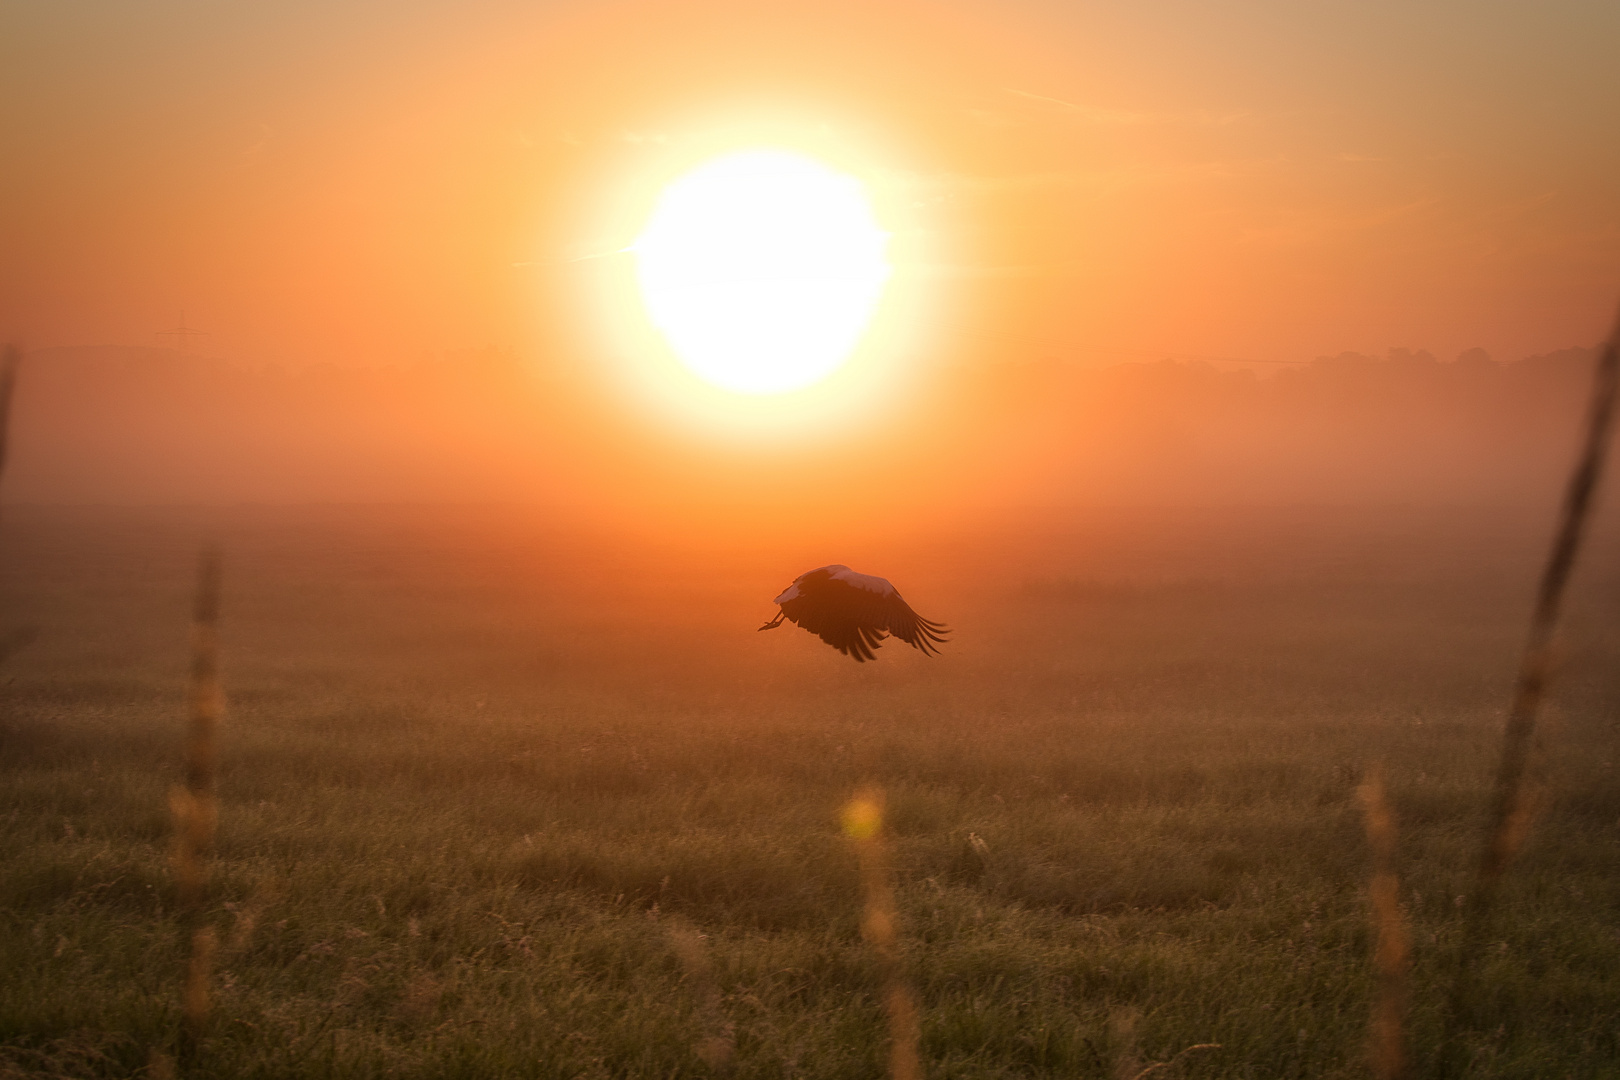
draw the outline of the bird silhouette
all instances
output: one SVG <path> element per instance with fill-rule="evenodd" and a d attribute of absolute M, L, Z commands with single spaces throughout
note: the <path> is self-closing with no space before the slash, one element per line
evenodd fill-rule
<path fill-rule="evenodd" d="M 826 643 L 860 663 L 874 658 L 881 641 L 889 634 L 927 654 L 935 653 L 949 631 L 944 625 L 919 617 L 887 579 L 857 573 L 847 566 L 838 563 L 803 573 L 773 601 L 782 609 L 775 619 L 758 628 L 763 631 L 778 626 L 786 619 L 820 637 Z"/>

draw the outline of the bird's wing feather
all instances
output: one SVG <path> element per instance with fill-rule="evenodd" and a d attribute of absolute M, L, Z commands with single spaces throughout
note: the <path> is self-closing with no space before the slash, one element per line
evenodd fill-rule
<path fill-rule="evenodd" d="M 803 628 L 815 634 L 828 644 L 860 662 L 875 658 L 872 650 L 875 644 L 862 634 L 862 624 L 873 625 L 867 614 L 869 592 L 842 581 L 825 577 L 809 577 L 799 582 L 799 595 L 782 603 L 781 608 L 788 618 Z"/>
<path fill-rule="evenodd" d="M 888 581 L 839 568 L 822 568 L 833 573 L 812 572 L 795 581 L 796 595 L 781 602 L 782 611 L 789 619 L 860 663 L 875 658 L 874 651 L 888 633 L 926 653 L 938 652 L 934 644 L 945 641 L 946 627 L 916 615 Z"/>
<path fill-rule="evenodd" d="M 878 577 L 860 574 L 840 566 L 832 575 L 832 582 L 846 582 L 855 587 L 854 591 L 860 597 L 856 602 L 864 623 L 889 633 L 926 653 L 938 652 L 933 646 L 944 641 L 943 635 L 948 633 L 944 625 L 919 617 L 888 580 Z"/>
<path fill-rule="evenodd" d="M 898 639 L 928 654 L 937 653 L 936 644 L 944 642 L 949 631 L 941 624 L 922 618 L 905 602 L 898 592 L 892 592 L 884 598 L 883 621 L 880 625 Z"/>

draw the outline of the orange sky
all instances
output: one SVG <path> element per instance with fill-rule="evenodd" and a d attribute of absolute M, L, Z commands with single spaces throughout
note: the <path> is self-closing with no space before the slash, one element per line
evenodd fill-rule
<path fill-rule="evenodd" d="M 599 268 L 566 260 L 619 244 L 651 178 L 735 140 L 795 142 L 868 176 L 894 233 L 897 273 L 923 298 L 932 355 L 951 360 L 1071 359 L 1098 364 L 1166 354 L 1296 360 L 1347 349 L 1428 348 L 1445 358 L 1478 345 L 1504 359 L 1596 340 L 1620 292 L 1620 85 L 1611 74 L 1620 8 L 1603 0 L 1526 3 L 1052 3 L 559 3 L 449 2 L 224 4 L 169 2 L 10 4 L 0 10 L 0 126 L 9 164 L 0 173 L 0 331 L 36 346 L 149 343 L 180 316 L 211 333 L 207 351 L 245 361 L 388 363 L 438 350 L 496 346 L 542 363 L 592 364 L 599 346 L 579 299 Z"/>

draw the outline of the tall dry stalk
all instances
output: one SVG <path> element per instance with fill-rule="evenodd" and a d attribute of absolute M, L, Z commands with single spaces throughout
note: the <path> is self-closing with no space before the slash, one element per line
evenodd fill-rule
<path fill-rule="evenodd" d="M 0 356 L 0 474 L 3 474 L 7 453 L 9 433 L 9 422 L 11 407 L 17 372 L 21 362 L 22 352 L 15 344 L 7 344 Z"/>
<path fill-rule="evenodd" d="M 1381 768 L 1373 767 L 1357 792 L 1363 807 L 1365 827 L 1372 859 L 1372 871 L 1369 887 L 1370 914 L 1377 938 L 1373 955 L 1376 987 L 1370 1024 L 1370 1053 L 1376 1080 L 1399 1080 L 1406 1075 L 1407 1061 L 1405 1026 L 1409 997 L 1410 939 L 1398 898 L 1398 881 L 1395 869 L 1396 829 L 1393 814 L 1386 799 Z"/>
<path fill-rule="evenodd" d="M 16 345 L 8 343 L 0 353 L 0 475 L 4 472 L 9 442 L 9 421 L 17 372 L 22 360 L 22 352 Z M 32 640 L 34 632 L 28 627 L 5 632 L 0 638 L 0 662 L 4 660 Z"/>
<path fill-rule="evenodd" d="M 1467 900 L 1464 929 L 1457 955 L 1441 1055 L 1441 1073 L 1454 1075 L 1463 1067 L 1460 1035 L 1471 1023 L 1470 1011 L 1475 996 L 1476 960 L 1488 937 L 1501 880 L 1527 835 L 1533 810 L 1525 781 L 1534 740 L 1535 723 L 1555 666 L 1555 640 L 1565 592 L 1585 535 L 1611 439 L 1617 397 L 1620 393 L 1620 323 L 1619 319 L 1598 356 L 1582 446 L 1567 487 L 1555 537 L 1540 582 L 1503 740 L 1503 749 L 1489 805 L 1483 845 L 1477 863 L 1474 885 Z"/>
<path fill-rule="evenodd" d="M 210 1009 L 210 979 L 217 941 L 214 928 L 205 921 L 204 904 L 217 822 L 215 780 L 217 757 L 217 734 L 224 708 L 217 663 L 217 630 L 220 595 L 221 560 L 219 550 L 207 547 L 200 555 L 191 634 L 192 657 L 188 731 L 186 736 L 184 784 L 171 788 L 170 803 L 175 823 L 174 868 L 177 886 L 178 915 L 183 935 L 190 940 L 183 999 L 185 1025 L 182 1052 L 194 1047 L 204 1030 Z"/>
<path fill-rule="evenodd" d="M 898 920 L 893 887 L 893 872 L 884 824 L 885 799 L 881 789 L 869 786 L 858 791 L 842 812 L 843 833 L 853 841 L 859 858 L 865 906 L 861 925 L 863 936 L 880 960 L 890 1039 L 889 1069 L 891 1080 L 920 1080 L 922 1074 L 919 1051 L 920 1029 L 917 1005 L 905 978 L 898 945 Z"/>

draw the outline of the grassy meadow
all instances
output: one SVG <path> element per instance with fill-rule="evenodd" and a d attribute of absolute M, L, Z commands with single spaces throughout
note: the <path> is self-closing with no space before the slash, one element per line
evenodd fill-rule
<path fill-rule="evenodd" d="M 215 1077 L 881 1077 L 887 1057 L 881 964 L 861 937 L 862 879 L 838 812 L 864 782 L 886 792 L 904 970 L 920 1007 L 922 1063 L 929 1078 L 1110 1077 L 1235 1078 L 1370 1076 L 1366 1039 L 1374 984 L 1366 891 L 1370 863 L 1356 787 L 1380 760 L 1399 832 L 1398 868 L 1414 948 L 1409 1036 L 1420 1069 L 1433 1053 L 1499 737 L 1551 510 L 1122 511 L 998 520 L 916 536 L 889 529 L 807 539 L 779 530 L 705 546 L 583 531 L 494 511 L 20 509 L 0 522 L 1 630 L 35 628 L 0 673 L 0 1076 L 157 1076 L 173 1070 L 185 952 L 175 918 L 168 791 L 181 777 L 190 594 L 199 542 L 217 538 L 226 553 L 220 654 L 229 709 L 221 741 L 219 840 L 207 913 L 219 935 L 210 1026 L 182 1072 Z M 1535 830 L 1504 891 L 1466 1041 L 1474 1077 L 1620 1076 L 1620 552 L 1612 523 L 1595 536 L 1572 596 L 1566 655 L 1542 737 Z M 940 658 L 891 644 L 860 667 L 793 627 L 755 633 L 794 574 L 834 560 L 892 578 L 920 613 L 956 628 Z"/>

